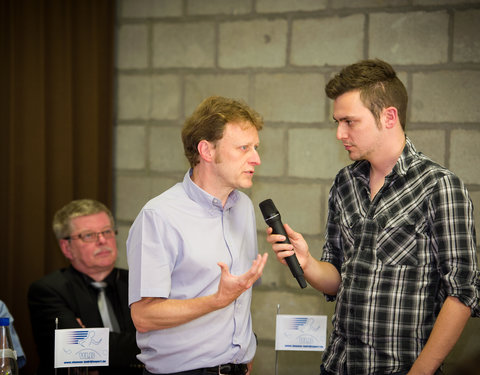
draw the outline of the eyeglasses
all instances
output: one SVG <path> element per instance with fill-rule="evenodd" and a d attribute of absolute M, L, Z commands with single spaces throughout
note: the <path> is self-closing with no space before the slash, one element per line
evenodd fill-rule
<path fill-rule="evenodd" d="M 98 239 L 101 234 L 105 239 L 109 239 L 114 237 L 119 232 L 115 229 L 110 228 L 100 232 L 92 232 L 82 233 L 75 236 L 69 236 L 62 238 L 66 240 L 71 240 L 80 239 L 84 242 L 96 242 Z"/>

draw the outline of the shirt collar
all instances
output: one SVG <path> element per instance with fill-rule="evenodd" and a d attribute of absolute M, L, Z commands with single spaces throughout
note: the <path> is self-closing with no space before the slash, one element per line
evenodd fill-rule
<path fill-rule="evenodd" d="M 233 190 L 228 197 L 224 208 L 222 204 L 221 200 L 211 195 L 194 183 L 191 177 L 194 169 L 191 169 L 185 174 L 183 182 L 183 186 L 188 197 L 202 206 L 209 210 L 214 210 L 221 211 L 229 209 L 235 205 L 239 198 L 239 193 L 237 190 Z"/>
<path fill-rule="evenodd" d="M 392 172 L 393 172 L 401 176 L 405 176 L 407 172 L 415 158 L 418 156 L 418 153 L 410 139 L 407 136 L 406 139 L 405 146 L 397 162 L 394 167 Z"/>
<path fill-rule="evenodd" d="M 108 286 L 113 287 L 114 287 L 118 279 L 118 271 L 115 267 L 110 274 L 103 280 L 102 281 L 106 282 Z M 92 278 L 76 269 L 75 269 L 71 264 L 70 267 L 76 274 L 80 275 L 86 284 L 89 285 L 94 281 Z"/>

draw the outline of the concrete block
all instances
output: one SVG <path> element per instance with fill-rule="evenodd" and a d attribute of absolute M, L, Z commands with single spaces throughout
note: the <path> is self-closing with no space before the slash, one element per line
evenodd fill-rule
<path fill-rule="evenodd" d="M 120 224 L 122 225 L 117 225 L 118 234 L 116 238 L 118 254 L 117 259 L 115 265 L 120 268 L 128 269 L 128 265 L 126 253 L 126 241 L 128 237 L 128 233 L 131 225 Z"/>
<path fill-rule="evenodd" d="M 286 132 L 284 128 L 269 126 L 269 124 L 265 124 L 265 127 L 259 132 L 260 140 L 260 145 L 258 149 L 262 163 L 256 169 L 256 175 L 263 176 L 276 177 L 285 175 L 287 160 L 287 151 Z"/>
<path fill-rule="evenodd" d="M 215 27 L 213 23 L 209 22 L 200 22 L 196 23 L 192 22 L 176 23 L 160 22 L 153 25 L 153 66 L 157 68 L 169 68 L 173 67 L 204 68 L 214 67 L 215 57 Z"/>
<path fill-rule="evenodd" d="M 276 353 L 274 348 L 274 343 L 269 342 L 267 343 L 263 342 L 259 342 L 254 358 L 254 362 L 251 373 L 252 375 L 273 374 L 275 373 L 275 363 Z"/>
<path fill-rule="evenodd" d="M 351 8 L 376 7 L 398 7 L 410 5 L 410 1 L 408 0 L 357 0 L 353 1 L 349 0 L 337 0 L 330 2 L 333 9 Z"/>
<path fill-rule="evenodd" d="M 292 41 L 291 56 L 290 60 L 293 65 L 302 66 L 317 65 L 321 66 L 326 65 L 346 65 L 363 58 L 364 42 L 365 17 L 362 13 L 345 17 L 334 17 L 310 19 L 293 21 L 292 32 Z"/>
<path fill-rule="evenodd" d="M 178 177 L 159 176 L 155 177 L 151 177 L 150 182 L 150 194 L 149 199 L 153 198 L 161 194 L 176 184 L 183 181 L 184 172 L 186 173 L 187 169 L 178 174 Z"/>
<path fill-rule="evenodd" d="M 151 94 L 150 76 L 142 75 L 126 75 L 118 74 L 118 82 L 117 99 L 118 105 L 117 112 L 119 120 L 142 119 L 148 119 L 150 114 Z"/>
<path fill-rule="evenodd" d="M 145 153 L 146 143 L 146 134 L 144 126 L 139 126 L 121 125 L 115 127 L 116 134 L 115 161 L 115 169 L 120 170 L 125 169 L 136 170 L 145 168 L 145 163 L 146 157 Z"/>
<path fill-rule="evenodd" d="M 373 13 L 370 15 L 369 40 L 369 56 L 383 59 L 392 64 L 433 64 L 446 63 L 448 60 L 448 32 L 449 16 L 447 12 L 443 11 L 437 11 L 435 12 L 384 13 Z"/>
<path fill-rule="evenodd" d="M 480 71 L 464 70 L 462 71 L 434 71 L 427 73 L 416 73 L 412 74 L 413 90 L 411 97 L 411 122 L 454 122 L 458 123 L 463 122 L 477 123 L 480 122 L 480 107 L 477 100 L 480 96 Z"/>
<path fill-rule="evenodd" d="M 151 183 L 149 178 L 145 176 L 117 176 L 116 181 L 116 221 L 127 221 L 132 222 L 151 195 L 150 187 Z"/>
<path fill-rule="evenodd" d="M 147 26 L 142 24 L 129 25 L 129 24 L 119 26 L 118 33 L 118 39 L 117 57 L 116 61 L 118 69 L 138 69 L 147 68 L 148 64 L 148 33 Z"/>
<path fill-rule="evenodd" d="M 224 15 L 241 15 L 250 13 L 252 8 L 252 0 L 231 0 L 227 1 L 223 0 L 213 0 L 205 1 L 191 0 L 187 0 L 187 15 L 213 15 L 217 14 Z"/>
<path fill-rule="evenodd" d="M 138 18 L 161 17 L 173 17 L 182 15 L 182 0 L 120 0 L 119 7 L 120 5 L 120 15 L 124 18 Z"/>
<path fill-rule="evenodd" d="M 188 163 L 184 155 L 183 145 L 181 139 L 181 127 L 168 127 L 160 126 L 151 128 L 149 140 L 149 163 L 151 171 L 166 172 L 185 172 L 188 168 Z"/>
<path fill-rule="evenodd" d="M 117 221 L 124 221 L 133 222 L 141 209 L 148 201 L 183 179 L 184 178 L 163 177 L 135 176 L 121 175 L 116 178 L 117 193 L 116 196 L 116 217 Z"/>
<path fill-rule="evenodd" d="M 460 129 L 451 131 L 450 148 L 450 161 L 449 165 L 451 170 L 456 174 L 467 184 L 480 184 L 480 155 L 478 151 L 478 148 L 480 144 L 480 130 L 465 130 Z"/>
<path fill-rule="evenodd" d="M 408 123 L 407 126 L 407 134 L 414 144 L 417 151 L 421 152 L 439 164 L 445 166 L 447 161 L 446 160 L 446 132 L 443 130 L 408 130 Z"/>
<path fill-rule="evenodd" d="M 297 351 L 283 351 L 278 353 L 278 375 L 305 375 L 320 374 L 320 366 L 322 362 L 322 358 L 323 352 L 315 351 L 307 351 L 303 352 Z"/>
<path fill-rule="evenodd" d="M 442 371 L 447 374 L 477 375 L 480 361 L 480 340 L 477 339 L 480 335 L 480 319 L 471 318 L 467 322 L 460 337 L 444 362 L 444 366 L 442 366 Z"/>
<path fill-rule="evenodd" d="M 255 20 L 253 21 L 241 21 L 221 23 L 219 27 L 219 67 L 224 68 L 265 67 L 272 68 L 285 66 L 286 62 L 287 32 L 287 22 L 284 20 Z"/>
<path fill-rule="evenodd" d="M 206 98 L 213 95 L 218 95 L 242 100 L 248 102 L 249 86 L 249 78 L 247 74 L 194 74 L 185 76 L 185 111 L 184 115 L 187 117 L 190 116 L 197 106 Z"/>
<path fill-rule="evenodd" d="M 456 62 L 480 62 L 480 36 L 478 31 L 479 27 L 480 14 L 480 10 L 476 9 L 470 9 L 468 10 L 455 12 L 454 19 L 453 55 L 453 60 Z"/>
<path fill-rule="evenodd" d="M 408 80 L 408 74 L 405 72 L 400 71 L 399 69 L 395 69 L 397 74 L 397 76 L 403 84 L 407 90 L 407 92 L 409 91 Z"/>
<path fill-rule="evenodd" d="M 480 1 L 478 0 L 413 0 L 411 5 L 445 5 L 450 4 L 454 5 L 463 4 L 478 4 Z"/>
<path fill-rule="evenodd" d="M 320 366 L 323 352 L 313 351 L 275 351 L 275 342 L 268 342 L 266 343 L 260 343 L 256 353 L 252 370 L 252 375 L 311 375 L 320 373 Z M 277 372 L 274 371 L 276 367 Z"/>
<path fill-rule="evenodd" d="M 335 129 L 317 129 L 306 128 L 302 129 L 292 129 L 288 131 L 288 175 L 294 177 L 317 178 L 322 178 L 333 179 L 340 169 L 351 163 L 347 153 L 340 142 L 336 138 L 336 134 Z"/>
<path fill-rule="evenodd" d="M 306 11 L 304 12 L 322 10 L 326 9 L 327 4 L 327 0 L 298 0 L 294 1 L 288 0 L 257 0 L 256 7 L 256 11 L 259 13 L 280 13 L 285 12 Z"/>
<path fill-rule="evenodd" d="M 317 235 L 323 231 L 321 219 L 322 211 L 322 189 L 320 184 L 316 183 L 307 184 L 281 183 L 273 183 L 255 182 L 251 190 L 251 198 L 256 210 L 257 230 L 265 230 L 265 222 L 258 206 L 260 202 L 268 198 L 272 199 L 276 206 L 282 216 L 283 223 L 287 223 L 296 231 L 304 234 Z"/>
<path fill-rule="evenodd" d="M 323 231 L 322 230 L 322 234 L 317 236 L 306 236 L 305 238 L 309 246 L 309 251 L 310 253 L 315 259 L 320 260 L 321 257 L 323 253 L 323 247 L 325 243 L 325 239 Z M 323 229 L 325 229 L 325 225 L 323 225 Z M 324 211 L 326 212 L 326 207 Z"/>
<path fill-rule="evenodd" d="M 151 116 L 152 119 L 167 120 L 172 120 L 179 119 L 181 115 L 180 105 L 181 101 L 181 81 L 179 77 L 175 75 L 154 75 L 151 79 L 152 92 Z"/>
<path fill-rule="evenodd" d="M 259 253 L 261 254 L 268 253 L 269 258 L 268 259 L 262 275 L 261 283 L 262 289 L 263 287 L 270 288 L 283 288 L 286 284 L 285 278 L 289 275 L 289 271 L 288 267 L 280 263 L 276 258 L 276 256 L 270 245 L 266 240 L 266 233 L 265 229 L 267 228 L 266 224 L 264 224 L 264 230 L 258 231 L 258 239 Z"/>
<path fill-rule="evenodd" d="M 120 120 L 143 119 L 143 120 L 152 118 L 157 119 L 165 119 L 170 120 L 180 118 L 180 79 L 174 75 L 156 75 L 152 76 L 140 75 L 119 75 L 118 100 L 118 112 Z"/>
<path fill-rule="evenodd" d="M 323 75 L 312 73 L 277 73 L 273 74 L 259 74 L 256 76 L 254 89 L 255 93 L 255 107 L 264 117 L 268 121 L 273 121 L 303 123 L 309 123 L 323 121 L 324 117 L 324 107 L 323 103 L 325 98 L 324 89 L 325 80 Z"/>

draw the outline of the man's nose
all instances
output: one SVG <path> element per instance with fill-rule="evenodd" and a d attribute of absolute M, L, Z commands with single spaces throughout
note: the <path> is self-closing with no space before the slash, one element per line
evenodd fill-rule
<path fill-rule="evenodd" d="M 336 136 L 337 140 L 341 140 L 345 138 L 346 135 L 345 126 L 341 124 L 343 123 L 338 123 L 336 132 Z"/>
<path fill-rule="evenodd" d="M 106 238 L 102 232 L 98 232 L 100 233 L 97 233 L 96 241 L 99 243 L 105 243 L 107 241 Z"/>
<path fill-rule="evenodd" d="M 250 163 L 254 165 L 259 165 L 261 164 L 261 160 L 259 155 L 258 150 L 254 149 L 253 152 L 253 154 L 250 160 Z"/>

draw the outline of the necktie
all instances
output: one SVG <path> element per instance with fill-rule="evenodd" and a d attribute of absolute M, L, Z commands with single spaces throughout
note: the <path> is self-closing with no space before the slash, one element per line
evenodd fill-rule
<path fill-rule="evenodd" d="M 115 332 L 120 332 L 118 321 L 117 321 L 110 302 L 107 297 L 105 291 L 107 284 L 106 282 L 92 282 L 92 284 L 98 291 L 98 297 L 97 302 L 99 310 L 103 323 L 104 327 L 110 328 L 110 331 Z"/>

